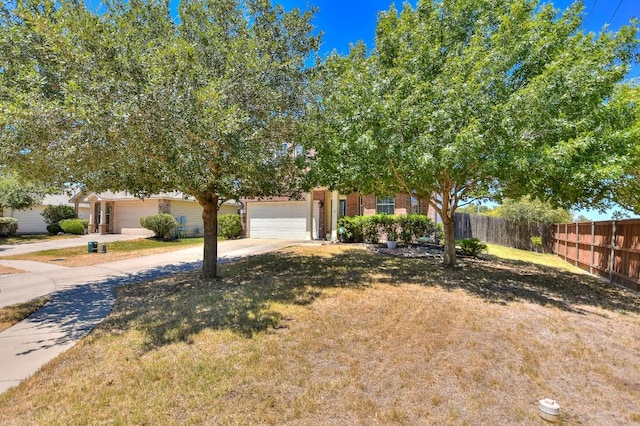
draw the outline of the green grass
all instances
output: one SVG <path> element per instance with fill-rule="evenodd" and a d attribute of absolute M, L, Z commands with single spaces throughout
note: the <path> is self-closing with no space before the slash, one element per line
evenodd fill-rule
<path fill-rule="evenodd" d="M 554 254 L 539 253 L 491 244 L 487 244 L 487 254 L 503 259 L 524 262 L 545 266 L 563 269 L 564 270 L 575 273 L 586 273 L 585 271 L 561 259 L 561 258 Z"/>

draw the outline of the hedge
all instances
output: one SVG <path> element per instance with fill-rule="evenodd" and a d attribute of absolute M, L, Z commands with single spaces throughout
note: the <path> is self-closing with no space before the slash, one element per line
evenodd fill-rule
<path fill-rule="evenodd" d="M 339 237 L 342 241 L 349 242 L 355 242 L 378 243 L 383 237 L 387 239 L 397 240 L 406 244 L 415 241 L 419 238 L 425 236 L 431 236 L 435 234 L 438 229 L 432 220 L 426 216 L 417 214 L 403 215 L 398 215 L 376 214 L 377 215 L 363 216 L 343 217 L 338 220 Z"/>
<path fill-rule="evenodd" d="M 85 234 L 88 227 L 88 221 L 84 219 L 64 219 L 59 222 L 59 226 L 63 232 L 71 234 L 80 235 Z"/>

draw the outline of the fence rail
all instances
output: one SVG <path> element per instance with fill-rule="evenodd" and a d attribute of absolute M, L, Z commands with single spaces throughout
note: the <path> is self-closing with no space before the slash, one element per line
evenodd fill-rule
<path fill-rule="evenodd" d="M 575 223 L 559 224 L 555 226 L 553 250 L 557 255 L 592 274 L 607 278 L 610 282 L 622 285 L 640 292 L 640 219 L 631 220 Z"/>

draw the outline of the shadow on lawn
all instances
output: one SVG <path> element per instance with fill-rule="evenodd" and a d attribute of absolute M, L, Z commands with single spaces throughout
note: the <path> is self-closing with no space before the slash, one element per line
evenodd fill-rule
<path fill-rule="evenodd" d="M 444 268 L 436 260 L 397 258 L 354 249 L 327 257 L 280 253 L 257 256 L 221 268 L 222 279 L 210 282 L 200 279 L 199 273 L 188 273 L 137 285 L 119 287 L 116 306 L 110 317 L 100 327 L 101 332 L 134 328 L 143 331 L 148 338 L 143 351 L 179 341 L 191 343 L 191 336 L 205 329 L 226 329 L 247 337 L 266 330 L 284 327 L 287 319 L 271 305 L 275 303 L 304 305 L 312 302 L 328 289 L 337 288 L 364 289 L 376 283 L 392 285 L 412 284 L 453 290 L 460 289 L 491 302 L 506 304 L 512 301 L 523 301 L 552 306 L 572 312 L 581 312 L 580 306 L 586 305 L 619 311 L 640 312 L 640 296 L 630 291 L 608 286 L 597 278 L 525 263 L 494 259 L 486 260 L 462 260 L 457 268 Z"/>

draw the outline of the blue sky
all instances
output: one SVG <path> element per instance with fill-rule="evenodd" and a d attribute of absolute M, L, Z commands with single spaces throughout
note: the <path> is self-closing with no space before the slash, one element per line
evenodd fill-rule
<path fill-rule="evenodd" d="M 360 40 L 364 41 L 369 48 L 373 47 L 377 15 L 381 11 L 388 10 L 393 1 L 389 0 L 345 0 L 341 1 L 329 0 L 273 0 L 274 3 L 280 3 L 288 10 L 294 7 L 306 10 L 312 5 L 320 8 L 314 21 L 317 30 L 323 32 L 323 42 L 320 53 L 325 56 L 335 49 L 339 54 L 346 54 L 349 50 L 349 45 Z M 621 26 L 629 23 L 631 18 L 640 18 L 640 0 L 584 0 L 584 8 L 585 18 L 581 27 L 587 32 L 594 32 L 599 33 L 606 25 L 608 30 L 615 31 Z M 611 218 L 612 211 L 602 213 L 590 210 L 584 210 L 575 213 L 585 216 L 591 220 L 607 220 Z M 565 9 L 571 4 L 573 0 L 557 0 L 549 2 L 559 9 Z M 633 68 L 626 79 L 640 78 L 640 65 Z M 398 8 L 403 2 L 395 2 Z M 410 3 L 415 4 L 415 0 Z"/>

